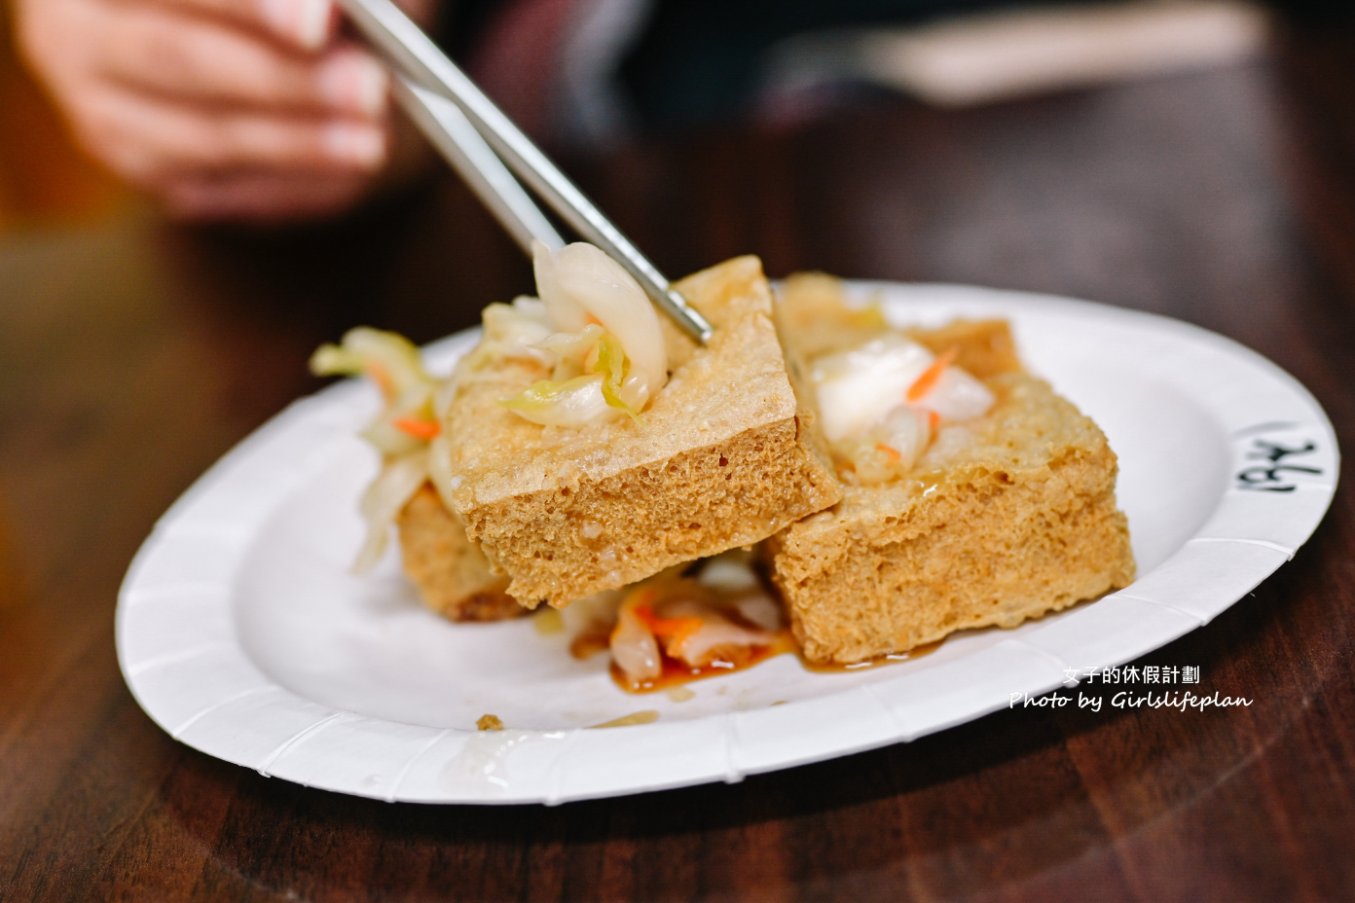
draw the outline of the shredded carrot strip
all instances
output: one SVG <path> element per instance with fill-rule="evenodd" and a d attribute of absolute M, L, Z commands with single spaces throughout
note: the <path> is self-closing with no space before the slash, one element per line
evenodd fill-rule
<path fill-rule="evenodd" d="M 657 636 L 666 636 L 673 635 L 679 632 L 699 629 L 703 622 L 699 617 L 664 618 L 655 614 L 650 606 L 646 604 L 635 605 L 634 614 Z"/>
<path fill-rule="evenodd" d="M 929 426 L 933 433 L 939 425 L 941 417 L 937 411 L 933 410 L 928 410 Z"/>
<path fill-rule="evenodd" d="M 656 615 L 648 604 L 639 604 L 633 609 L 634 613 L 644 624 L 655 637 L 672 641 L 665 644 L 675 654 L 690 636 L 698 632 L 705 623 L 698 617 L 663 618 Z"/>
<path fill-rule="evenodd" d="M 699 617 L 686 617 L 688 618 L 660 619 L 656 624 L 655 636 L 664 641 L 665 650 L 671 657 L 681 657 L 687 642 L 690 638 L 700 631 L 704 623 Z"/>
<path fill-rule="evenodd" d="M 897 464 L 901 461 L 902 456 L 898 450 L 887 444 L 882 442 L 876 442 L 876 449 L 887 455 L 892 463 Z"/>
<path fill-rule="evenodd" d="M 439 435 L 442 429 L 438 422 L 414 418 L 397 418 L 391 421 L 393 426 L 405 433 L 415 438 L 427 441 L 432 439 Z"/>
<path fill-rule="evenodd" d="M 704 623 L 700 617 L 682 617 L 680 618 L 656 618 L 653 622 L 654 631 L 657 636 L 672 637 L 680 641 L 694 633 L 702 627 Z"/>
<path fill-rule="evenodd" d="M 957 349 L 952 347 L 936 357 L 932 363 L 914 382 L 907 390 L 905 397 L 909 403 L 917 402 L 933 389 L 947 367 L 951 365 L 957 356 Z"/>

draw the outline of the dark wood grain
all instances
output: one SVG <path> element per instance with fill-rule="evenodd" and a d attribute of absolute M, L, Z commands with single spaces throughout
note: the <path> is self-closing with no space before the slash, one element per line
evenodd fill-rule
<path fill-rule="evenodd" d="M 528 268 L 462 189 L 449 180 L 334 227 L 268 235 L 177 228 L 146 218 L 95 231 L 28 236 L 0 246 L 0 900 L 609 899 L 1335 900 L 1355 889 L 1355 654 L 1355 503 L 1342 491 L 1322 527 L 1290 564 L 1206 627 L 1146 657 L 1141 663 L 1200 666 L 1205 690 L 1254 698 L 1252 707 L 1213 711 L 1006 711 L 916 742 L 737 783 L 565 806 L 492 808 L 390 805 L 305 789 L 220 762 L 175 743 L 142 715 L 119 678 L 111 632 L 116 590 L 130 558 L 158 515 L 220 454 L 315 383 L 303 371 L 310 348 L 360 321 L 400 329 L 423 341 L 472 323 L 481 304 L 528 288 Z M 684 272 L 737 253 L 760 252 L 774 274 L 813 267 L 852 276 L 981 283 L 1077 296 L 1176 316 L 1231 336 L 1269 356 L 1310 386 L 1352 448 L 1355 290 L 1355 35 L 1291 32 L 1256 64 L 960 112 L 936 112 L 900 100 L 845 112 L 787 131 L 727 130 L 636 146 L 602 160 L 570 162 L 586 186 L 667 272 Z"/>

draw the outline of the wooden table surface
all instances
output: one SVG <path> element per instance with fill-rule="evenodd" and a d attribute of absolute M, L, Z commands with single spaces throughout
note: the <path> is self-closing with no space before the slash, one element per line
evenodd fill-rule
<path fill-rule="evenodd" d="M 1346 490 L 1294 560 L 1216 620 L 1137 663 L 1201 668 L 1203 691 L 1254 698 L 1251 707 L 1221 710 L 1007 711 L 910 743 L 740 782 L 550 808 L 392 805 L 303 788 L 216 760 L 172 741 L 139 710 L 119 676 L 112 637 L 116 590 L 131 557 L 159 514 L 218 456 L 314 383 L 304 370 L 309 350 L 356 322 L 380 323 L 424 341 L 471 323 L 481 304 L 528 288 L 528 267 L 458 185 L 450 181 L 357 221 L 301 234 L 263 236 L 177 229 L 143 216 L 92 231 L 7 239 L 0 253 L 0 899 L 847 899 L 1333 900 L 1355 894 L 1355 534 L 1355 504 Z M 884 102 L 785 131 L 732 128 L 648 143 L 572 167 L 589 191 L 672 274 L 742 252 L 760 252 L 773 275 L 812 267 L 856 277 L 977 283 L 1045 291 L 1172 315 L 1239 339 L 1295 374 L 1323 403 L 1347 449 L 1355 446 L 1350 360 L 1355 343 L 1355 40 L 1349 33 L 1289 33 L 1258 63 L 955 113 Z"/>

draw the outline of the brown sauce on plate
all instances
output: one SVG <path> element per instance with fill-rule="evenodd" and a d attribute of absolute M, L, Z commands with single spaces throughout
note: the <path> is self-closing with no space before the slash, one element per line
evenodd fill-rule
<path fill-rule="evenodd" d="M 805 659 L 788 628 L 781 628 L 770 644 L 746 648 L 736 660 L 718 659 L 708 665 L 696 667 L 662 654 L 660 675 L 652 680 L 634 681 L 613 663 L 610 667 L 611 678 L 621 689 L 633 694 L 644 694 L 660 691 L 672 691 L 692 682 L 748 669 L 774 656 L 787 653 L 795 654 L 805 669 L 817 673 L 848 673 L 920 658 L 930 654 L 942 645 L 943 640 L 921 645 L 903 653 L 891 654 L 849 665 L 811 662 Z M 609 629 L 598 628 L 587 630 L 575 637 L 570 646 L 571 655 L 580 661 L 609 649 Z"/>
<path fill-rule="evenodd" d="M 659 676 L 650 680 L 634 681 L 613 663 L 610 668 L 612 678 L 620 688 L 631 693 L 640 694 L 672 689 L 699 680 L 747 669 L 775 655 L 795 651 L 796 647 L 789 630 L 784 628 L 777 632 L 773 642 L 763 646 L 743 647 L 737 659 L 718 658 L 708 665 L 695 667 L 665 655 L 661 655 L 661 672 Z"/>
<path fill-rule="evenodd" d="M 849 673 L 861 670 L 869 669 L 924 657 L 936 651 L 944 642 L 944 638 L 930 643 L 922 644 L 902 653 L 892 653 L 852 664 L 816 663 L 807 660 L 801 655 L 801 664 L 807 670 L 817 673 Z"/>

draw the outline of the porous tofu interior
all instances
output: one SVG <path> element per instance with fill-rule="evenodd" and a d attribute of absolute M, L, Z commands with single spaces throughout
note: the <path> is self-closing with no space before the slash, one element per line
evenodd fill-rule
<path fill-rule="evenodd" d="M 527 611 L 506 593 L 508 578 L 493 573 L 483 554 L 466 536 L 464 528 L 447 509 L 430 485 L 426 485 L 403 507 L 397 521 L 404 571 L 417 588 L 424 605 L 453 621 L 495 621 L 522 615 Z"/>

